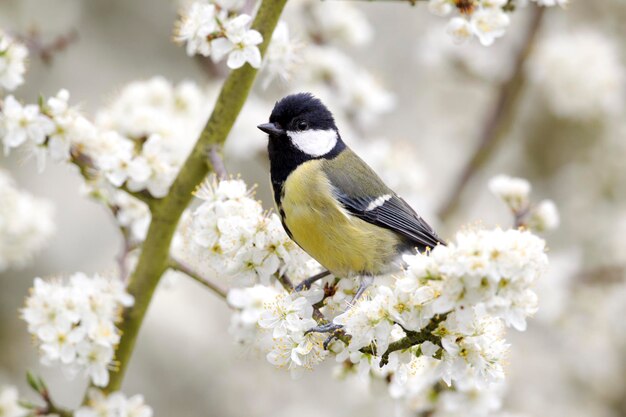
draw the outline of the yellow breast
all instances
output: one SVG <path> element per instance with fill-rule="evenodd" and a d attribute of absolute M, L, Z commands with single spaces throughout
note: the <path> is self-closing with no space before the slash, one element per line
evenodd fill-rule
<path fill-rule="evenodd" d="M 332 196 L 330 183 L 320 168 L 321 160 L 312 160 L 302 164 L 290 174 L 285 183 L 281 204 L 284 214 L 284 221 L 296 242 L 323 266 L 339 277 L 360 274 L 379 274 L 388 270 L 398 254 L 396 248 L 401 239 L 394 233 L 366 222 L 348 214 L 335 200 Z"/>

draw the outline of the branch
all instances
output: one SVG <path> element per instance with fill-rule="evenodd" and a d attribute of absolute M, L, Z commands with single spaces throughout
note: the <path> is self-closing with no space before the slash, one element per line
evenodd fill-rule
<path fill-rule="evenodd" d="M 119 390 L 131 357 L 140 328 L 156 287 L 162 275 L 169 265 L 169 249 L 179 219 L 192 198 L 192 193 L 197 185 L 205 178 L 209 171 L 205 153 L 213 146 L 222 146 L 250 92 L 257 70 L 246 63 L 242 68 L 232 71 L 224 83 L 211 115 L 194 147 L 165 198 L 155 201 L 152 210 L 152 221 L 135 270 L 131 276 L 127 291 L 135 297 L 134 306 L 125 310 L 120 328 L 122 336 L 116 352 L 116 359 L 119 364 L 118 370 L 112 371 L 106 393 Z M 270 41 L 271 36 L 287 0 L 263 0 L 251 27 L 260 32 L 264 39 L 259 48 L 263 55 Z"/>
<path fill-rule="evenodd" d="M 65 34 L 59 35 L 50 42 L 46 43 L 43 40 L 40 32 L 36 30 L 31 31 L 24 35 L 19 34 L 15 37 L 27 46 L 30 53 L 34 55 L 38 55 L 41 60 L 47 65 L 51 64 L 55 54 L 66 50 L 70 45 L 78 40 L 78 32 L 74 29 Z"/>
<path fill-rule="evenodd" d="M 42 378 L 35 375 L 28 370 L 26 374 L 27 381 L 30 386 L 41 398 L 45 404 L 44 406 L 37 406 L 27 402 L 22 402 L 22 406 L 30 410 L 29 415 L 38 416 L 42 416 L 55 415 L 61 417 L 72 417 L 73 413 L 71 410 L 60 407 L 52 400 L 48 387 Z"/>
<path fill-rule="evenodd" d="M 201 276 L 198 272 L 194 271 L 191 267 L 183 262 L 172 257 L 170 257 L 169 264 L 169 268 L 184 273 L 197 282 L 209 289 L 221 298 L 226 299 L 227 295 L 227 291 L 223 289 L 219 286 L 211 282 L 208 278 Z"/>
<path fill-rule="evenodd" d="M 502 85 L 497 99 L 486 121 L 479 143 L 463 169 L 459 178 L 439 210 L 438 215 L 442 221 L 449 219 L 456 210 L 466 187 L 474 176 L 486 163 L 510 130 L 513 124 L 515 112 L 519 103 L 526 80 L 524 74 L 524 64 L 532 49 L 544 15 L 545 7 L 533 7 L 528 30 L 523 44 L 515 58 L 514 70 L 510 78 Z"/>
<path fill-rule="evenodd" d="M 84 179 L 88 181 L 94 179 L 98 171 L 91 157 L 87 154 L 83 153 L 76 147 L 72 147 L 70 154 L 70 162 L 79 168 L 79 170 Z M 154 204 L 158 200 L 151 196 L 148 191 L 133 191 L 129 190 L 126 184 L 124 184 L 118 188 L 148 205 L 151 210 Z"/>
<path fill-rule="evenodd" d="M 397 341 L 390 344 L 388 348 L 381 357 L 380 366 L 381 368 L 387 364 L 389 360 L 389 355 L 395 351 L 408 349 L 419 344 L 429 341 L 441 347 L 441 338 L 433 334 L 441 322 L 445 320 L 447 316 L 447 313 L 435 316 L 427 326 L 419 332 L 409 331 L 405 330 L 407 336 Z"/>

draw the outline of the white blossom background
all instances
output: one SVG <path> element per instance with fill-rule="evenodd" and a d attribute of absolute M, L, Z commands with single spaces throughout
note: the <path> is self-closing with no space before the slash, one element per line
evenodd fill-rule
<path fill-rule="evenodd" d="M 476 145 L 500 86 L 511 66 L 511 56 L 525 34 L 528 9 L 515 12 L 506 35 L 488 49 L 474 42 L 461 46 L 448 46 L 444 19 L 430 14 L 424 3 L 411 7 L 403 2 L 346 2 L 365 15 L 374 35 L 369 44 L 340 48 L 377 79 L 394 98 L 394 107 L 360 129 L 344 129 L 345 142 L 360 141 L 360 153 L 370 161 L 388 147 L 410 152 L 389 152 L 376 170 L 393 169 L 386 178 L 405 177 L 400 191 L 447 238 L 463 224 L 510 225 L 510 213 L 487 189 L 487 180 L 500 172 L 530 179 L 535 197 L 554 199 L 562 216 L 560 229 L 546 234 L 551 264 L 549 274 L 538 284 L 539 310 L 525 333 L 508 332 L 511 349 L 506 369 L 507 379 L 504 410 L 519 416 L 626 416 L 626 272 L 626 115 L 623 104 L 626 99 L 626 3 L 621 0 L 572 0 L 567 9 L 549 8 L 524 71 L 529 76 L 509 130 L 494 154 L 471 181 L 456 215 L 439 225 L 435 214 Z M 150 308 L 123 388 L 126 393 L 140 392 L 161 416 L 303 416 L 390 416 L 396 407 L 382 386 L 333 379 L 330 363 L 297 381 L 237 347 L 228 332 L 230 311 L 223 301 L 186 280 L 174 279 L 162 284 Z M 72 91 L 72 100 L 90 115 L 113 99 L 126 83 L 161 75 L 174 82 L 188 79 L 207 83 L 207 72 L 170 40 L 179 5 L 171 1 L 73 0 L 6 0 L 0 3 L 0 27 L 21 33 L 35 27 L 48 37 L 76 30 L 80 39 L 55 56 L 50 66 L 31 56 L 26 83 L 17 94 L 24 101 L 35 102 L 39 94 L 51 96 L 62 87 Z M 16 155 L 0 159 L 0 167 L 9 170 L 20 187 L 54 202 L 56 234 L 28 267 L 0 272 L 0 385 L 22 381 L 25 368 L 42 373 L 59 402 L 75 406 L 85 381 L 68 382 L 58 370 L 40 367 L 26 327 L 17 315 L 34 277 L 111 271 L 122 242 L 107 210 L 80 195 L 82 180 L 69 166 L 49 164 L 44 174 L 38 174 L 33 163 Z M 229 144 L 225 163 L 232 173 L 240 172 L 248 184 L 259 183 L 258 196 L 271 208 L 266 161 L 245 151 L 267 139 L 253 127 L 267 119 L 275 101 L 294 88 L 273 85 L 269 89 L 255 88 L 264 101 L 242 113 L 238 122 L 241 144 Z M 293 35 L 305 29 L 290 25 Z M 328 13 L 336 2 L 328 1 Z"/>

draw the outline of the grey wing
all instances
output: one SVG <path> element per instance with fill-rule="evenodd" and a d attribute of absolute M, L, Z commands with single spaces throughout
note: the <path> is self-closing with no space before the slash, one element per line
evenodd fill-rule
<path fill-rule="evenodd" d="M 349 169 L 342 169 L 340 174 L 330 172 L 325 170 L 337 198 L 351 214 L 372 224 L 389 229 L 403 236 L 422 250 L 427 247 L 433 248 L 438 244 L 446 244 L 443 240 L 439 238 L 433 228 L 424 221 L 406 202 L 387 187 L 373 171 L 355 154 L 350 151 L 346 158 L 350 158 Z M 343 161 L 338 161 L 342 165 Z"/>
<path fill-rule="evenodd" d="M 337 191 L 337 198 L 351 214 L 359 218 L 375 225 L 389 229 L 405 237 L 421 249 L 428 247 L 432 248 L 439 244 L 445 244 L 445 242 L 439 238 L 431 226 L 426 223 L 403 199 L 394 194 L 384 201 L 373 198 L 354 198 Z M 380 201 L 383 205 L 378 205 Z"/>

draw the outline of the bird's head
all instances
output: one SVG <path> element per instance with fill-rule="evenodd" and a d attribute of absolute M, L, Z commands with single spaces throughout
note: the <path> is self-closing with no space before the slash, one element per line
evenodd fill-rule
<path fill-rule="evenodd" d="M 342 144 L 332 113 L 327 109 L 321 101 L 309 93 L 300 93 L 287 96 L 277 102 L 270 116 L 269 123 L 260 124 L 258 128 L 269 135 L 270 143 L 270 150 L 280 151 L 284 153 L 302 153 L 301 157 L 312 158 L 323 157 L 337 150 L 338 146 Z"/>

